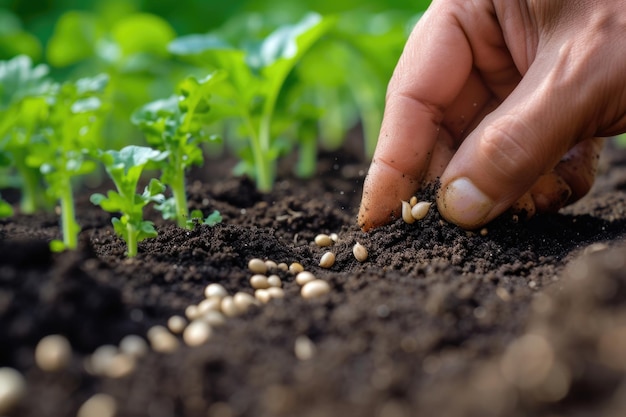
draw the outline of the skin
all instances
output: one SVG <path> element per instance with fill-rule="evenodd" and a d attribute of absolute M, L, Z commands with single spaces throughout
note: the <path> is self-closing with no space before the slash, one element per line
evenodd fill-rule
<path fill-rule="evenodd" d="M 389 84 L 384 117 L 375 154 L 365 181 L 358 221 L 364 231 L 386 224 L 400 215 L 400 201 L 409 199 L 424 184 L 439 178 L 441 185 L 437 198 L 439 211 L 445 219 L 466 229 L 480 228 L 510 207 L 529 213 L 555 211 L 585 195 L 593 183 L 603 138 L 626 132 L 626 6 L 622 0 L 434 0 L 411 34 Z"/>

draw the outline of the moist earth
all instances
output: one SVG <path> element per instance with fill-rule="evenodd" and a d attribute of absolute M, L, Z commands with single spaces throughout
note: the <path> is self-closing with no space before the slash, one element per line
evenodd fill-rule
<path fill-rule="evenodd" d="M 483 230 L 467 232 L 442 220 L 434 205 L 425 219 L 410 225 L 400 220 L 369 233 L 360 232 L 355 222 L 366 165 L 348 151 L 322 155 L 316 178 L 304 181 L 282 174 L 272 193 L 259 194 L 250 180 L 229 176 L 227 163 L 208 160 L 205 168 L 191 173 L 188 188 L 191 209 L 222 212 L 223 222 L 215 226 L 198 225 L 187 231 L 147 213 L 156 223 L 159 237 L 141 242 L 137 258 L 125 259 L 125 244 L 112 232 L 111 215 L 90 204 L 87 189 L 77 197 L 78 220 L 82 227 L 78 250 L 51 254 L 47 242 L 60 236 L 56 214 L 20 215 L 0 221 L 0 365 L 18 369 L 27 379 L 27 394 L 10 416 L 55 417 L 75 416 L 82 403 L 97 392 L 111 395 L 117 402 L 117 416 L 139 417 L 330 416 L 398 417 L 419 416 L 626 416 L 626 176 L 626 151 L 611 144 L 601 158 L 598 179 L 590 195 L 557 214 L 539 215 L 526 221 L 507 212 Z M 120 378 L 96 377 L 85 368 L 85 359 L 101 345 L 117 345 L 124 336 L 134 334 L 145 337 L 150 326 L 165 325 L 171 315 L 184 315 L 186 307 L 201 301 L 208 283 L 220 283 L 230 292 L 252 292 L 247 264 L 252 257 L 299 264 L 330 284 L 330 294 L 305 300 L 292 273 L 278 270 L 286 296 L 256 307 L 214 329 L 210 340 L 198 347 L 181 346 L 172 353 L 148 352 L 130 374 Z M 34 350 L 39 340 L 50 333 L 66 335 L 74 352 L 68 369 L 45 373 L 34 364 Z M 312 358 L 300 360 L 294 352 L 295 340 L 306 335 L 315 346 Z M 331 248 L 319 248 L 312 242 L 318 233 L 338 233 L 339 240 Z M 336 253 L 336 263 L 329 269 L 319 268 L 319 259 L 327 249 Z M 357 241 L 368 248 L 369 258 L 358 263 L 351 251 Z M 417 197 L 432 202 L 434 187 L 428 187 Z"/>

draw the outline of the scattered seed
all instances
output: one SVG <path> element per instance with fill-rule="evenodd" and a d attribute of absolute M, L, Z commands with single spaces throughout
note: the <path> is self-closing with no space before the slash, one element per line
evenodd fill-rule
<path fill-rule="evenodd" d="M 405 222 L 405 223 L 410 224 L 414 223 L 415 219 L 412 215 L 411 212 L 411 208 L 410 204 L 406 201 L 402 200 L 402 217 Z"/>
<path fill-rule="evenodd" d="M 337 233 L 332 233 L 329 235 L 331 239 L 334 243 L 338 243 L 339 241 L 339 237 Z"/>
<path fill-rule="evenodd" d="M 72 357 L 72 348 L 67 338 L 61 335 L 50 335 L 41 339 L 37 345 L 35 351 L 35 360 L 37 364 L 42 370 L 51 372 L 61 370 L 67 367 Z"/>
<path fill-rule="evenodd" d="M 200 313 L 199 309 L 197 305 L 189 305 L 185 310 L 185 315 L 189 320 L 193 320 L 197 319 L 200 315 Z"/>
<path fill-rule="evenodd" d="M 418 203 L 418 200 L 416 196 L 412 196 L 409 201 L 410 206 L 413 207 Z"/>
<path fill-rule="evenodd" d="M 329 284 L 325 281 L 318 279 L 309 282 L 303 286 L 301 290 L 301 294 L 303 298 L 315 298 L 326 294 L 330 292 L 330 288 Z"/>
<path fill-rule="evenodd" d="M 333 241 L 329 235 L 325 234 L 318 234 L 314 239 L 315 242 L 317 246 L 321 247 L 325 247 L 333 245 Z"/>
<path fill-rule="evenodd" d="M 484 237 L 485 235 L 486 237 L 488 233 L 488 229 L 486 228 L 482 228 L 480 231 L 480 235 Z"/>
<path fill-rule="evenodd" d="M 278 269 L 285 271 L 285 272 L 289 270 L 289 268 L 287 264 L 283 262 L 282 262 L 277 265 Z"/>
<path fill-rule="evenodd" d="M 202 316 L 209 311 L 220 311 L 221 299 L 224 297 L 212 297 L 206 299 L 202 301 L 198 304 L 198 317 Z"/>
<path fill-rule="evenodd" d="M 299 273 L 298 273 L 296 277 L 296 282 L 300 285 L 304 286 L 303 285 L 316 279 L 315 275 L 312 273 L 308 271 L 303 271 Z"/>
<path fill-rule="evenodd" d="M 117 411 L 117 405 L 116 400 L 112 396 L 102 393 L 92 395 L 86 402 L 82 404 L 77 413 L 77 417 L 114 417 Z"/>
<path fill-rule="evenodd" d="M 266 274 L 268 268 L 265 262 L 262 260 L 258 258 L 253 258 L 248 262 L 248 266 L 249 270 L 256 274 Z"/>
<path fill-rule="evenodd" d="M 302 335 L 296 338 L 294 346 L 294 351 L 296 358 L 303 361 L 311 359 L 315 355 L 316 347 L 309 337 Z"/>
<path fill-rule="evenodd" d="M 128 355 L 119 352 L 112 357 L 107 368 L 104 371 L 104 375 L 110 378 L 122 378 L 130 374 L 134 371 L 136 364 L 135 357 Z"/>
<path fill-rule="evenodd" d="M 299 263 L 298 262 L 294 262 L 289 265 L 289 272 L 296 274 L 300 273 L 300 272 L 304 271 L 304 267 Z"/>
<path fill-rule="evenodd" d="M 0 367 L 0 414 L 3 415 L 12 411 L 22 399 L 26 392 L 26 381 L 20 372 L 12 368 L 6 367 Z"/>
<path fill-rule="evenodd" d="M 135 335 L 127 335 L 120 341 L 119 345 L 119 349 L 122 353 L 138 358 L 144 356 L 148 351 L 148 346 L 145 340 L 139 336 Z"/>
<path fill-rule="evenodd" d="M 112 345 L 102 345 L 95 350 L 88 358 L 85 364 L 89 372 L 95 375 L 101 376 L 107 374 L 107 372 L 111 366 L 115 357 L 119 352 L 117 347 Z"/>
<path fill-rule="evenodd" d="M 239 292 L 234 295 L 233 300 L 234 303 L 239 312 L 244 313 L 253 305 L 257 305 L 257 300 L 251 294 L 243 292 Z"/>
<path fill-rule="evenodd" d="M 270 287 L 281 287 L 282 285 L 282 281 L 278 275 L 270 275 L 267 279 L 268 283 Z"/>
<path fill-rule="evenodd" d="M 281 288 L 275 287 L 271 287 L 266 290 L 272 299 L 273 298 L 284 298 L 284 290 Z"/>
<path fill-rule="evenodd" d="M 356 259 L 360 262 L 364 262 L 368 257 L 368 252 L 366 248 L 361 244 L 358 241 L 353 247 L 353 254 Z"/>
<path fill-rule="evenodd" d="M 322 256 L 319 263 L 319 266 L 323 268 L 330 268 L 334 265 L 336 257 L 334 253 L 332 252 L 327 252 L 322 255 Z"/>
<path fill-rule="evenodd" d="M 222 298 L 228 295 L 228 294 L 225 288 L 220 284 L 216 283 L 213 283 L 208 285 L 205 289 L 204 294 L 207 299 L 210 298 L 215 297 Z"/>
<path fill-rule="evenodd" d="M 276 269 L 277 267 L 277 263 L 271 260 L 266 260 L 265 263 L 268 269 Z"/>
<path fill-rule="evenodd" d="M 411 216 L 416 220 L 421 220 L 425 218 L 432 204 L 431 202 L 422 202 L 424 201 L 416 203 L 416 205 L 412 207 L 411 212 Z"/>
<path fill-rule="evenodd" d="M 214 327 L 218 327 L 224 324 L 225 322 L 225 318 L 223 314 L 221 312 L 212 310 L 202 315 L 201 319 L 207 322 L 210 326 Z"/>
<path fill-rule="evenodd" d="M 187 324 L 187 320 L 180 316 L 176 315 L 174 316 L 173 316 L 168 319 L 167 326 L 171 332 L 175 334 L 179 334 L 183 332 Z"/>
<path fill-rule="evenodd" d="M 154 326 L 148 330 L 147 335 L 151 345 L 152 349 L 157 352 L 164 353 L 171 353 L 177 350 L 179 346 L 178 339 L 168 331 L 165 327 L 156 325 L 158 326 Z"/>
<path fill-rule="evenodd" d="M 234 302 L 234 300 L 232 296 L 227 296 L 222 299 L 221 304 L 221 310 L 224 315 L 228 317 L 234 317 L 238 315 L 239 315 L 239 311 L 237 307 Z"/>
<path fill-rule="evenodd" d="M 254 274 L 250 279 L 250 285 L 255 289 L 265 289 L 269 287 L 270 285 L 266 276 L 261 274 Z"/>
<path fill-rule="evenodd" d="M 268 290 L 264 289 L 259 289 L 255 291 L 255 298 L 264 304 L 270 301 L 271 297 L 271 296 Z"/>
<path fill-rule="evenodd" d="M 183 333 L 183 339 L 185 343 L 189 346 L 198 346 L 205 343 L 210 337 L 212 333 L 212 330 L 210 326 L 206 321 L 202 320 L 193 320 L 185 329 Z"/>

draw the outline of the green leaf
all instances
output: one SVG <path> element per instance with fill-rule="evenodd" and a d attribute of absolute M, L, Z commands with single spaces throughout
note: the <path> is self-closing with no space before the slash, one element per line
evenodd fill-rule
<path fill-rule="evenodd" d="M 219 223 L 221 223 L 223 219 L 219 211 L 218 210 L 214 210 L 210 215 L 205 218 L 204 224 L 208 224 L 207 225 L 212 227 Z"/>
<path fill-rule="evenodd" d="M 57 253 L 64 252 L 67 248 L 67 247 L 63 241 L 55 239 L 51 241 L 49 246 L 51 251 Z"/>
<path fill-rule="evenodd" d="M 8 61 L 0 61 L 0 110 L 7 107 L 13 103 L 17 102 L 28 96 L 32 96 L 44 94 L 52 88 L 52 84 L 47 78 L 50 69 L 44 64 L 34 66 L 30 57 L 24 55 L 20 55 Z"/>
<path fill-rule="evenodd" d="M 175 34 L 174 30 L 167 21 L 160 17 L 152 14 L 144 13 L 136 13 L 128 16 L 120 20 L 111 30 L 112 37 L 119 46 L 124 56 L 140 53 L 146 53 L 164 57 L 168 55 L 167 46 L 171 40 L 175 38 Z"/>
<path fill-rule="evenodd" d="M 53 66 L 64 67 L 94 56 L 95 48 L 98 39 L 102 38 L 105 31 L 98 19 L 93 13 L 74 11 L 70 11 L 62 15 L 55 27 L 53 34 L 48 43 L 47 50 L 47 56 L 48 60 Z"/>

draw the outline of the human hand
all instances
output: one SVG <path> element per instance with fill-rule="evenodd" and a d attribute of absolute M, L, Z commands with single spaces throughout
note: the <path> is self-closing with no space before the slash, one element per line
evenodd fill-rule
<path fill-rule="evenodd" d="M 408 200 L 424 183 L 440 178 L 441 187 L 437 199 L 438 208 L 445 219 L 467 229 L 479 228 L 514 205 L 531 215 L 536 211 L 555 211 L 585 195 L 593 183 L 603 137 L 623 133 L 626 129 L 626 11 L 623 0 L 553 0 L 549 1 L 495 0 L 435 0 L 417 24 L 409 38 L 388 87 L 385 113 L 377 146 L 365 183 L 358 221 L 364 231 L 380 226 L 399 216 L 401 200 Z"/>

